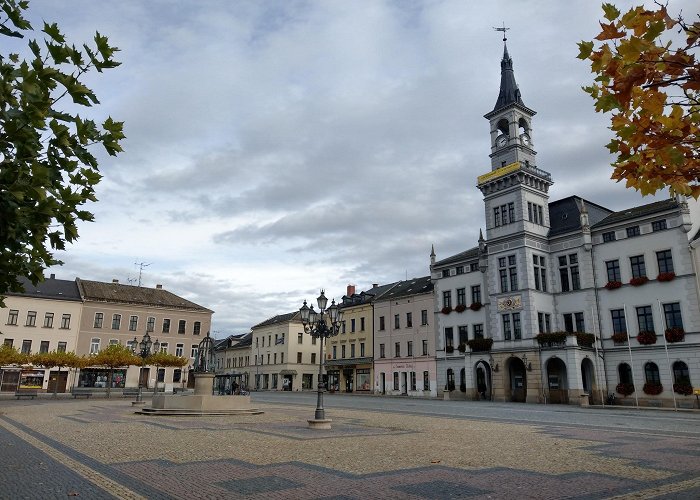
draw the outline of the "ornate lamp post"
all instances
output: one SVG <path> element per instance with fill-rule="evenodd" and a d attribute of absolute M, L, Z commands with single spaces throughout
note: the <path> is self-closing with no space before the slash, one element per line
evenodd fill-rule
<path fill-rule="evenodd" d="M 301 319 L 305 332 L 309 334 L 314 338 L 320 339 L 317 403 L 314 420 L 309 420 L 309 427 L 321 429 L 330 429 L 330 424 L 331 420 L 325 418 L 325 411 L 323 405 L 323 398 L 324 386 L 322 378 L 323 374 L 323 365 L 324 361 L 323 350 L 324 339 L 338 335 L 342 321 L 342 313 L 333 299 L 330 307 L 326 310 L 327 302 L 323 289 L 317 300 L 317 304 L 320 312 L 316 312 L 312 306 L 308 308 L 306 300 L 300 310 Z"/>
<path fill-rule="evenodd" d="M 152 341 L 148 331 L 147 331 L 139 343 L 135 336 L 132 342 L 132 353 L 141 357 L 143 361 L 151 354 L 151 348 L 153 348 L 153 352 L 158 352 L 160 348 L 160 344 L 158 340 L 154 342 Z M 137 398 L 137 402 L 142 402 L 142 390 L 143 384 L 141 371 L 143 367 L 142 365 L 139 375 L 139 381 Z M 138 345 L 138 351 L 136 350 Z"/>

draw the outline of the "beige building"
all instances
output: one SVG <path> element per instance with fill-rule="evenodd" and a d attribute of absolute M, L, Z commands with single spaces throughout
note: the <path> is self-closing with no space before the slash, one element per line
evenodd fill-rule
<path fill-rule="evenodd" d="M 25 293 L 9 293 L 5 299 L 5 307 L 0 310 L 0 329 L 2 342 L 28 354 L 55 351 L 71 352 L 76 350 L 82 306 L 81 298 L 75 281 L 56 279 L 53 273 L 48 279 L 36 286 L 25 280 Z M 57 392 L 64 392 L 74 384 L 73 373 L 66 370 L 45 370 L 34 367 L 0 367 L 0 391 L 15 391 L 18 386 L 53 392 L 55 383 Z"/>
<path fill-rule="evenodd" d="M 216 341 L 215 346 L 215 392 L 223 394 L 231 394 L 237 391 L 249 389 L 251 380 L 251 352 L 252 332 L 247 334 L 227 336 L 227 338 Z"/>
<path fill-rule="evenodd" d="M 76 282 L 83 300 L 83 306 L 76 352 L 80 354 L 96 353 L 107 345 L 119 343 L 130 347 L 134 341 L 139 342 L 147 332 L 153 341 L 159 341 L 161 351 L 176 355 L 194 359 L 200 342 L 210 330 L 213 311 L 185 299 L 163 289 L 161 285 L 151 288 L 120 284 L 115 280 L 111 283 L 83 280 L 77 277 Z M 155 387 L 156 381 L 167 391 L 187 383 L 188 369 L 147 367 L 141 368 L 133 366 L 116 372 L 112 383 L 114 388 L 135 387 L 141 382 L 145 387 Z M 106 387 L 107 371 L 99 367 L 89 367 L 80 371 L 78 387 Z"/>
<path fill-rule="evenodd" d="M 325 357 L 326 372 L 329 382 L 328 389 L 333 391 L 348 392 L 371 392 L 373 388 L 373 332 L 374 316 L 372 300 L 386 288 L 375 285 L 371 290 L 356 293 L 354 285 L 348 285 L 346 294 L 339 305 L 343 315 L 343 322 L 340 333 L 336 336 L 329 339 Z"/>
<path fill-rule="evenodd" d="M 318 381 L 319 341 L 304 333 L 298 310 L 294 312 L 275 316 L 254 326 L 252 332 L 251 352 L 253 364 L 250 368 L 252 379 L 251 389 L 264 390 L 316 390 Z"/>

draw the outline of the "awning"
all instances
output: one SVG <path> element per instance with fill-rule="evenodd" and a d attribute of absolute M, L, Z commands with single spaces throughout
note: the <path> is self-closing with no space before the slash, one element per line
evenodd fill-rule
<path fill-rule="evenodd" d="M 324 364 L 327 366 L 344 366 L 368 364 L 372 364 L 372 358 L 367 357 L 363 358 L 341 359 L 334 359 L 326 360 Z"/>
<path fill-rule="evenodd" d="M 290 370 L 286 369 L 288 370 L 281 370 L 279 373 L 282 375 L 297 375 L 297 371 L 295 370 Z"/>

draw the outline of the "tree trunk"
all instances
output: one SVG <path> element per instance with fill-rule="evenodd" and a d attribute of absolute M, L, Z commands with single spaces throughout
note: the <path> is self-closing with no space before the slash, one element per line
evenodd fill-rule
<path fill-rule="evenodd" d="M 53 398 L 56 399 L 57 397 L 57 391 L 58 383 L 60 376 L 61 371 L 61 367 L 58 367 L 58 374 L 56 380 L 54 384 L 54 389 Z"/>

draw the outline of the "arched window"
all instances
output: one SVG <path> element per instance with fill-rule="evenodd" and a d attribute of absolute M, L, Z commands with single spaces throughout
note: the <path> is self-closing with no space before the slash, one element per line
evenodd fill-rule
<path fill-rule="evenodd" d="M 682 361 L 675 361 L 672 366 L 673 371 L 674 383 L 681 384 L 690 384 L 689 372 L 688 367 L 686 363 Z"/>
<path fill-rule="evenodd" d="M 455 389 L 455 381 L 454 372 L 451 368 L 447 370 L 447 390 L 451 391 Z"/>
<path fill-rule="evenodd" d="M 645 382 L 653 384 L 660 384 L 660 377 L 658 368 L 656 364 L 652 362 L 647 362 L 644 366 Z"/>
<path fill-rule="evenodd" d="M 632 384 L 633 382 L 632 371 L 630 365 L 626 363 L 621 363 L 618 367 L 618 372 L 619 382 L 622 384 Z"/>

